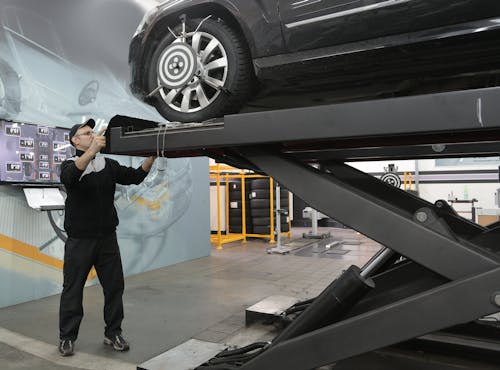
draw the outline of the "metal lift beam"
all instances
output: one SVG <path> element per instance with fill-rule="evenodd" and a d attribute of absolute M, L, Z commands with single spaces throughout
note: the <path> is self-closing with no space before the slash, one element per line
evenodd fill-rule
<path fill-rule="evenodd" d="M 314 208 L 341 222 L 418 263 L 450 279 L 454 279 L 485 271 L 498 266 L 500 262 L 500 257 L 487 251 L 481 251 L 473 245 L 463 240 L 459 241 L 451 231 L 433 227 L 432 223 L 438 218 L 436 208 L 433 204 L 420 199 L 416 201 L 417 206 L 404 204 L 395 204 L 388 199 L 384 199 L 382 191 L 392 194 L 400 192 L 399 197 L 413 198 L 410 194 L 395 188 L 353 168 L 339 163 L 329 166 L 331 173 L 324 173 L 310 166 L 301 163 L 296 160 L 288 160 L 276 154 L 267 154 L 258 149 L 243 151 L 244 156 Z M 383 185 L 372 189 L 359 189 L 352 185 L 353 181 L 362 184 L 366 182 Z M 426 219 L 420 223 L 416 218 L 419 211 Z"/>
<path fill-rule="evenodd" d="M 475 152 L 481 155 L 496 155 L 500 131 L 499 112 L 500 91 L 497 87 L 448 93 L 292 109 L 232 115 L 225 116 L 221 122 L 180 125 L 157 131 L 157 123 L 117 115 L 111 120 L 107 134 L 110 142 L 109 151 L 116 154 L 141 155 L 156 154 L 158 149 L 164 148 L 165 155 L 170 157 L 203 155 L 214 156 L 231 156 L 231 149 L 237 147 L 270 145 L 282 152 L 292 153 L 300 157 L 306 155 L 308 161 L 333 159 L 342 160 L 368 160 L 372 158 L 406 158 L 418 156 L 433 158 Z M 344 159 L 339 154 L 328 156 L 329 151 L 353 149 Z M 460 148 L 449 151 L 447 144 L 461 143 Z M 417 155 L 411 151 L 419 148 Z"/>
<path fill-rule="evenodd" d="M 244 370 L 264 369 L 289 370 L 311 369 L 477 319 L 500 310 L 500 226 L 486 228 L 471 222 L 450 211 L 443 200 L 432 204 L 344 164 L 344 160 L 356 160 L 423 157 L 430 158 L 444 157 L 460 153 L 471 155 L 499 155 L 500 149 L 500 88 L 485 89 L 277 111 L 226 116 L 223 122 L 157 127 L 156 123 L 118 116 L 110 122 L 108 149 L 113 154 L 144 155 L 164 153 L 166 157 L 205 155 L 229 163 L 265 172 L 316 209 L 390 248 L 398 256 L 404 256 L 407 262 L 373 274 L 374 288 L 340 316 L 323 326 L 273 343 L 261 353 L 239 367 Z M 310 166 L 311 162 L 321 164 L 320 169 Z M 297 318 L 307 315 L 307 310 Z"/>
<path fill-rule="evenodd" d="M 355 316 L 273 346 L 264 353 L 242 367 L 246 370 L 274 368 L 287 369 L 308 369 L 337 361 L 462 323 L 496 312 L 500 308 L 495 302 L 499 286 L 494 280 L 500 275 L 500 256 L 494 252 L 500 240 L 497 234 L 485 248 L 473 240 L 493 232 L 453 215 L 441 214 L 439 207 L 393 187 L 341 163 L 327 165 L 328 173 L 323 173 L 296 160 L 291 160 L 279 155 L 249 149 L 244 151 L 245 157 L 314 207 L 353 228 L 422 266 L 446 278 L 449 282 L 440 284 L 407 297 L 402 295 L 393 302 L 382 302 L 377 306 L 362 311 Z M 456 221 L 456 230 L 469 229 L 462 235 L 451 228 L 452 221 Z M 387 293 L 376 284 L 375 293 L 382 296 Z M 477 295 L 471 291 L 477 288 L 483 291 Z M 390 270 L 389 275 L 397 275 Z M 269 366 L 278 363 L 279 367 Z"/>

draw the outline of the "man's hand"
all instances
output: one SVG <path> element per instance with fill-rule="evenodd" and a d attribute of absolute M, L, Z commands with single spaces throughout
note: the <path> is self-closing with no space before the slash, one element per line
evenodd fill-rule
<path fill-rule="evenodd" d="M 93 154 L 97 154 L 101 149 L 105 148 L 106 144 L 106 139 L 104 135 L 103 135 L 106 129 L 107 128 L 102 128 L 98 133 L 94 135 L 93 139 L 89 148 L 89 149 Z"/>
<path fill-rule="evenodd" d="M 83 172 L 90 162 L 100 150 L 106 146 L 106 138 L 102 135 L 107 128 L 102 128 L 98 133 L 93 135 L 92 141 L 89 147 L 82 156 L 78 158 L 75 162 L 76 167 Z"/>
<path fill-rule="evenodd" d="M 147 158 L 146 159 L 142 164 L 142 168 L 145 172 L 149 172 L 155 159 L 156 159 L 156 156 L 151 156 Z"/>

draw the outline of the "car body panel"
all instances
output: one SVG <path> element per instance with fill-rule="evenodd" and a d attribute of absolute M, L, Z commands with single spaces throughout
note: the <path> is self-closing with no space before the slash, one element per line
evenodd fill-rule
<path fill-rule="evenodd" d="M 457 25 L 468 22 L 498 17 L 500 17 L 500 2 L 495 0 L 414 0 L 409 3 L 409 12 L 408 17 L 411 27 L 410 31 L 416 31 L 435 28 L 444 26 Z"/>
<path fill-rule="evenodd" d="M 405 33 L 409 31 L 409 22 L 405 16 L 408 12 L 408 4 L 410 0 L 293 0 L 279 0 L 280 6 L 280 12 L 283 24 L 283 32 L 288 51 L 292 52 L 317 48 L 350 42 L 375 38 L 396 33 Z"/>
<path fill-rule="evenodd" d="M 400 35 L 410 32 L 463 23 L 470 21 L 494 17 L 500 15 L 500 2 L 492 0 L 362 0 L 279 0 L 285 41 L 289 52 L 293 52 L 377 38 L 396 34 Z"/>
<path fill-rule="evenodd" d="M 297 51 L 297 52 L 271 56 L 255 59 L 254 61 L 259 77 L 264 70 L 287 64 L 307 63 L 317 59 L 331 58 L 330 62 L 335 63 L 334 58 L 349 54 L 361 53 L 370 50 L 389 48 L 456 37 L 461 37 L 477 33 L 486 32 L 490 32 L 500 30 L 500 17 L 495 18 L 485 19 L 458 24 L 456 24 L 430 29 L 420 30 L 418 31 L 381 37 L 372 39 L 359 41 L 309 50 Z"/>

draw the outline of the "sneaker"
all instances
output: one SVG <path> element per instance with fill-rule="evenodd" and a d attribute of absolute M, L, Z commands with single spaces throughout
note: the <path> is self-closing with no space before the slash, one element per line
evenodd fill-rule
<path fill-rule="evenodd" d="M 104 339 L 104 344 L 112 346 L 117 351 L 128 351 L 130 347 L 128 342 L 123 338 L 121 334 L 120 334 L 110 337 L 112 338 L 106 337 Z"/>
<path fill-rule="evenodd" d="M 58 348 L 59 351 L 62 356 L 70 356 L 74 354 L 74 341 L 70 339 L 66 339 L 68 340 L 60 340 Z"/>

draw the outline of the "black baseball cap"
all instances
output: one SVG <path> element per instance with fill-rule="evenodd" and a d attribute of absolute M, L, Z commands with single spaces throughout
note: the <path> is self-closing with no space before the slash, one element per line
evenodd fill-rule
<path fill-rule="evenodd" d="M 76 124 L 70 129 L 69 138 L 71 145 L 74 146 L 74 144 L 71 139 L 75 136 L 78 130 L 79 129 L 85 126 L 88 126 L 92 128 L 92 130 L 95 126 L 95 122 L 94 119 L 91 118 L 81 124 Z"/>

